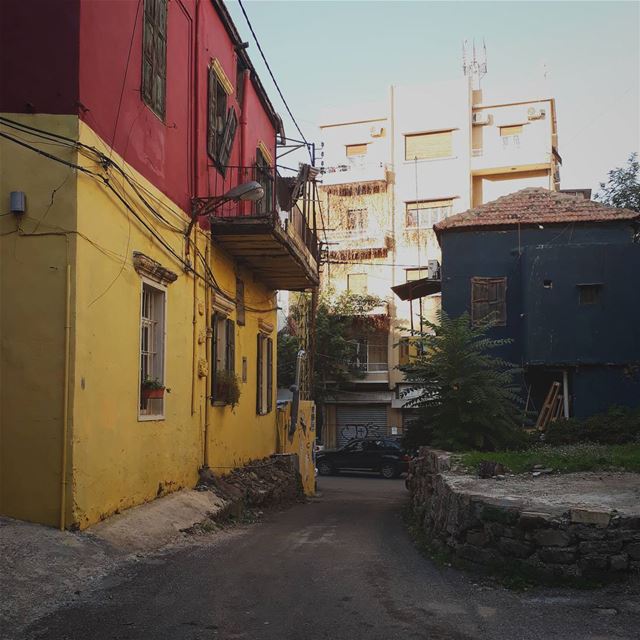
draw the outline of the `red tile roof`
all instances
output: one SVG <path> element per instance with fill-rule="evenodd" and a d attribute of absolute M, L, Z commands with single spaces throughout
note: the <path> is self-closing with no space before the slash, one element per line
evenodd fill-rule
<path fill-rule="evenodd" d="M 526 188 L 464 212 L 449 217 L 433 226 L 437 233 L 450 229 L 495 226 L 501 227 L 517 225 L 566 223 L 571 222 L 585 222 L 585 223 L 640 219 L 640 213 L 627 209 L 613 207 L 589 200 L 581 196 L 549 191 L 542 188 Z"/>

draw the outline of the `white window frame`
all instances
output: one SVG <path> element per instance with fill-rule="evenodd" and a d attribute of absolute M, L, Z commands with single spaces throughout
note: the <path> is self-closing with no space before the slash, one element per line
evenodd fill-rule
<path fill-rule="evenodd" d="M 148 278 L 142 277 L 140 287 L 139 328 L 139 338 L 137 368 L 138 368 L 138 384 L 137 407 L 138 421 L 161 421 L 165 420 L 166 410 L 166 390 L 162 402 L 162 413 L 158 414 L 147 414 L 141 413 L 141 396 L 142 374 L 141 364 L 142 348 L 142 322 L 144 289 L 145 285 L 163 294 L 162 323 L 162 337 L 160 343 L 162 347 L 162 383 L 166 386 L 167 341 L 167 288 L 161 284 Z"/>

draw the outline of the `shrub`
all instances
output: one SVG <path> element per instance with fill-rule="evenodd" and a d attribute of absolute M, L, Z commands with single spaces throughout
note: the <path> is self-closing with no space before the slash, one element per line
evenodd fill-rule
<path fill-rule="evenodd" d="M 632 409 L 621 407 L 613 407 L 605 414 L 598 414 L 585 419 L 572 418 L 565 420 L 559 420 L 549 424 L 545 433 L 545 442 L 552 445 L 573 444 L 581 442 L 590 442 L 602 444 L 620 444 L 636 442 L 640 443 L 640 409 Z"/>

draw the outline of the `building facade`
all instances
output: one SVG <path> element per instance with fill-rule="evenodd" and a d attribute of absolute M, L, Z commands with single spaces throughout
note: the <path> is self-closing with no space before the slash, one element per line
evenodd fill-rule
<path fill-rule="evenodd" d="M 471 77 L 435 85 L 390 87 L 387 103 L 339 115 L 321 125 L 323 174 L 322 191 L 328 246 L 328 263 L 323 268 L 322 285 L 326 290 L 365 292 L 384 298 L 389 330 L 363 341 L 361 350 L 366 372 L 364 380 L 354 380 L 353 388 L 335 396 L 327 408 L 326 443 L 341 444 L 356 430 L 399 435 L 412 412 L 404 407 L 402 375 L 397 366 L 407 361 L 411 348 L 406 336 L 421 329 L 421 318 L 433 319 L 440 304 L 439 294 L 411 300 L 394 297 L 390 288 L 437 274 L 440 250 L 433 228 L 439 221 L 505 194 L 527 187 L 559 188 L 559 164 L 555 102 L 553 98 L 504 101 L 492 101 L 483 90 L 474 89 Z"/>
<path fill-rule="evenodd" d="M 292 197 L 284 209 L 277 199 L 276 145 L 283 128 L 221 0 L 144 0 L 137 2 L 66 0 L 27 4 L 11 0 L 4 3 L 0 136 L 2 160 L 0 199 L 11 208 L 0 220 L 2 310 L 1 386 L 2 450 L 0 485 L 2 514 L 63 527 L 86 527 L 110 514 L 196 482 L 202 466 L 219 474 L 280 449 L 275 403 L 276 339 L 276 289 L 304 290 L 319 283 L 316 239 Z"/>
<path fill-rule="evenodd" d="M 499 356 L 523 368 L 522 385 L 526 409 L 536 415 L 540 414 L 552 385 L 557 382 L 558 396 L 557 411 L 558 415 L 583 417 L 606 411 L 614 405 L 640 407 L 640 298 L 637 294 L 640 269 L 640 214 L 630 210 L 613 208 L 573 195 L 533 188 L 520 191 L 440 222 L 436 228 L 442 251 L 442 307 L 451 317 L 467 312 L 475 324 L 491 318 L 494 325 L 489 331 L 491 338 L 511 340 L 500 348 Z"/>

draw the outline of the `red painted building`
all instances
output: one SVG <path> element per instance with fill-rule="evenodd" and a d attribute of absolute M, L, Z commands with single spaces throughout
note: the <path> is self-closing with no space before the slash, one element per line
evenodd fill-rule
<path fill-rule="evenodd" d="M 225 186 L 208 151 L 209 94 L 212 77 L 223 86 L 226 119 L 230 108 L 238 121 L 226 165 L 252 166 L 256 161 L 256 150 L 263 145 L 271 162 L 275 157 L 276 136 L 281 130 L 281 123 L 258 78 L 222 0 L 167 0 L 165 21 L 163 3 L 140 0 L 103 1 L 85 0 L 2 0 L 0 113 L 78 114 L 115 151 L 187 212 L 192 197 L 217 195 Z M 153 35 L 144 41 L 145 10 L 151 15 L 146 23 L 155 23 L 166 46 L 164 61 L 151 61 L 164 69 L 164 99 L 155 111 L 150 96 L 144 96 L 143 65 L 144 51 L 153 47 Z"/>

